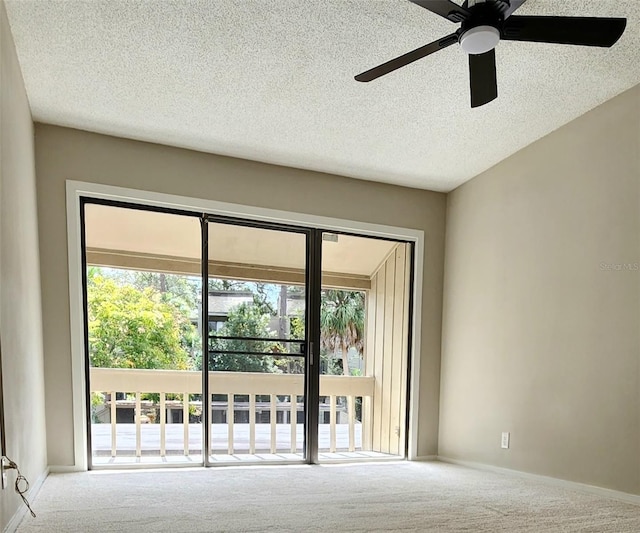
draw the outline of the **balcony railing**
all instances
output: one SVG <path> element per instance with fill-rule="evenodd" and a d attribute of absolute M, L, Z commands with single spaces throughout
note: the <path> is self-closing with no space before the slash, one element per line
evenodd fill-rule
<path fill-rule="evenodd" d="M 158 412 L 159 437 L 154 450 L 163 458 L 167 453 L 167 426 L 173 428 L 178 424 L 167 422 L 167 412 L 182 411 L 182 450 L 185 456 L 190 454 L 189 441 L 195 426 L 189 423 L 191 409 L 202 410 L 202 401 L 190 397 L 202 394 L 202 373 L 195 371 L 90 368 L 91 392 L 99 392 L 110 395 L 103 408 L 108 409 L 111 432 L 111 456 L 116 458 L 118 429 L 117 410 L 124 407 L 133 408 L 133 425 L 135 429 L 135 456 L 140 457 L 143 451 L 143 424 L 148 421 L 143 412 Z M 247 373 L 241 372 L 209 372 L 209 393 L 218 397 L 211 407 L 226 414 L 226 451 L 230 456 L 237 452 L 239 438 L 248 439 L 247 452 L 256 454 L 256 428 L 269 427 L 269 452 L 278 453 L 277 436 L 279 426 L 289 426 L 288 451 L 295 453 L 299 448 L 301 424 L 297 422 L 297 415 L 303 404 L 298 399 L 304 395 L 304 376 L 294 374 Z M 370 442 L 366 435 L 371 426 L 365 418 L 361 425 L 356 419 L 356 398 L 368 403 L 374 392 L 374 378 L 324 375 L 320 377 L 320 396 L 329 399 L 322 409 L 329 413 L 327 450 L 334 453 L 338 448 L 338 433 L 344 434 L 347 451 L 357 451 L 356 426 L 362 431 L 362 443 Z M 268 409 L 269 424 L 256 424 L 256 413 Z M 235 414 L 239 410 L 248 410 L 248 423 L 235 422 Z M 125 392 L 134 396 L 128 400 L 115 400 L 116 394 Z M 143 395 L 156 394 L 157 400 L 143 400 Z M 248 402 L 236 402 L 237 395 L 248 397 Z M 288 418 L 288 424 L 277 422 L 279 411 L 281 419 Z M 220 395 L 226 395 L 226 401 L 219 401 Z M 167 399 L 168 394 L 179 399 Z M 360 445 L 366 451 L 368 444 Z"/>

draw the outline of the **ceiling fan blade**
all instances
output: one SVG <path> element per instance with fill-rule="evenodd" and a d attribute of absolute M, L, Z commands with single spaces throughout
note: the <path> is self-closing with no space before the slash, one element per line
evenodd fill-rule
<path fill-rule="evenodd" d="M 626 26 L 626 18 L 567 17 L 545 16 L 516 16 L 509 17 L 504 23 L 501 32 L 502 40 L 541 42 L 550 43 L 606 47 L 610 47 L 620 38 Z"/>
<path fill-rule="evenodd" d="M 508 18 L 509 17 L 518 9 L 524 4 L 526 0 L 509 0 L 509 6 L 504 13 L 504 19 Z"/>
<path fill-rule="evenodd" d="M 474 108 L 484 105 L 497 98 L 497 85 L 495 55 L 495 49 L 483 54 L 475 55 L 469 55 L 470 91 L 471 89 L 471 107 Z"/>
<path fill-rule="evenodd" d="M 355 76 L 356 80 L 362 82 L 369 82 L 424 57 L 458 42 L 458 31 L 445 37 L 437 41 L 430 43 L 375 67 Z"/>
<path fill-rule="evenodd" d="M 449 0 L 408 0 L 413 3 L 445 18 L 455 23 L 461 22 L 469 18 L 471 14 L 469 10 Z"/>

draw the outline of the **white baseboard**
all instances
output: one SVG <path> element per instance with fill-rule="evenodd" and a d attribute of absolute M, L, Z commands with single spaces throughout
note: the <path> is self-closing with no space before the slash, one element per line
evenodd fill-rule
<path fill-rule="evenodd" d="M 4 530 L 4 533 L 14 533 L 28 512 L 26 506 L 21 503 L 21 504 L 8 523 Z M 32 504 L 49 473 L 49 468 L 46 468 L 44 472 L 39 476 L 33 484 L 31 484 L 30 489 L 27 494 L 25 494 L 31 504 Z"/>
<path fill-rule="evenodd" d="M 80 466 L 70 465 L 71 466 L 63 465 L 51 465 L 48 472 L 57 474 L 58 473 L 69 473 L 87 471 Z"/>
<path fill-rule="evenodd" d="M 459 465 L 475 469 L 515 476 L 547 483 L 558 487 L 585 492 L 631 504 L 640 505 L 640 495 L 633 494 L 615 490 L 557 478 L 510 469 L 486 464 L 454 459 L 442 456 L 436 456 L 438 461 Z"/>
<path fill-rule="evenodd" d="M 417 456 L 411 459 L 413 461 L 437 461 L 439 456 L 435 455 L 426 455 L 424 456 Z"/>

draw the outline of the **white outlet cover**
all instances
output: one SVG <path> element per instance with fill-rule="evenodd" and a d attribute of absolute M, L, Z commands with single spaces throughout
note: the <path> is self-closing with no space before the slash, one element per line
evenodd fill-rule
<path fill-rule="evenodd" d="M 504 450 L 509 448 L 510 440 L 510 433 L 508 432 L 502 432 L 501 446 Z"/>

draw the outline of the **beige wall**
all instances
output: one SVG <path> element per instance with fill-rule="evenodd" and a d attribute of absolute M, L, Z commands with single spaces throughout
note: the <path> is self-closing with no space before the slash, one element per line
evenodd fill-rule
<path fill-rule="evenodd" d="M 47 402 L 49 462 L 53 465 L 72 465 L 73 459 L 70 339 L 65 197 L 65 179 L 78 180 L 289 211 L 425 230 L 425 253 L 420 398 L 419 455 L 436 454 L 439 391 L 441 314 L 445 216 L 446 198 L 443 194 L 374 183 L 121 139 L 47 125 L 36 124 L 36 155 L 41 241 L 40 246 L 44 313 L 46 398 Z"/>
<path fill-rule="evenodd" d="M 18 464 L 22 472 L 32 484 L 45 472 L 47 464 L 45 434 L 43 365 L 40 289 L 34 160 L 33 128 L 29 107 L 5 10 L 4 2 L 0 2 L 0 92 L 0 332 L 2 351 L 2 376 L 4 387 L 4 405 L 6 421 L 6 454 Z M 0 529 L 4 529 L 21 504 L 19 497 L 11 490 L 0 491 Z M 15 481 L 15 472 L 9 472 L 8 477 L 11 484 Z"/>
<path fill-rule="evenodd" d="M 516 469 L 640 494 L 640 273 L 637 268 L 640 261 L 640 85 L 531 145 L 453 192 L 448 198 L 444 302 L 439 455 Z M 500 449 L 500 432 L 511 431 L 511 449 Z"/>

